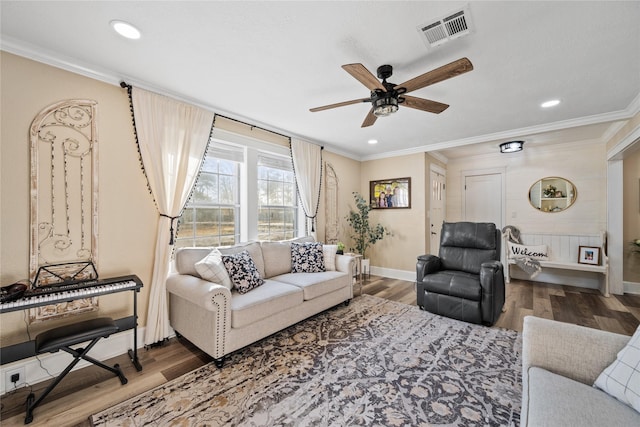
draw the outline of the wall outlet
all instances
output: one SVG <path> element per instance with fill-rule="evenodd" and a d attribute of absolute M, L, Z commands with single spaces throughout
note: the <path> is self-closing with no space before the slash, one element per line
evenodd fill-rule
<path fill-rule="evenodd" d="M 26 382 L 26 376 L 24 367 L 20 367 L 15 369 L 6 371 L 5 374 L 5 388 L 7 392 L 14 389 L 23 387 Z"/>

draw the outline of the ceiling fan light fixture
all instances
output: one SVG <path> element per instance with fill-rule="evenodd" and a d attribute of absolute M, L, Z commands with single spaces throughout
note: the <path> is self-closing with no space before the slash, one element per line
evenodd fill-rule
<path fill-rule="evenodd" d="M 503 153 L 509 153 L 518 152 L 523 150 L 523 147 L 524 141 L 508 141 L 510 142 L 505 142 L 500 144 L 500 152 Z"/>
<path fill-rule="evenodd" d="M 374 115 L 377 117 L 384 117 L 396 112 L 398 109 L 398 99 L 395 97 L 389 95 L 387 96 L 379 97 L 373 101 L 374 111 Z"/>

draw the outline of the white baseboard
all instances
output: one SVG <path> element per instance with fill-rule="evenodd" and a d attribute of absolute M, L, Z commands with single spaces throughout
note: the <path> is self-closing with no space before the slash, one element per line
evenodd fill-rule
<path fill-rule="evenodd" d="M 6 373 L 18 369 L 23 369 L 25 373 L 25 377 L 26 385 L 33 385 L 56 376 L 64 370 L 72 360 L 72 356 L 64 351 L 60 351 L 55 353 L 47 353 L 1 366 L 0 369 L 0 395 L 13 390 L 13 383 L 6 383 Z M 101 339 L 91 350 L 89 355 L 94 358 L 101 361 L 109 359 L 126 353 L 132 347 L 133 335 L 133 330 L 127 330 L 110 336 L 105 339 Z M 139 327 L 137 348 L 144 348 L 144 337 L 145 327 Z M 74 368 L 73 370 L 79 369 L 90 365 L 90 363 L 82 359 Z"/>
<path fill-rule="evenodd" d="M 371 266 L 371 274 L 377 275 L 389 278 L 414 282 L 416 281 L 416 271 L 410 271 L 391 269 L 373 266 Z"/>
<path fill-rule="evenodd" d="M 626 293 L 631 294 L 640 295 L 640 283 L 634 282 L 624 281 L 623 284 L 623 292 Z"/>

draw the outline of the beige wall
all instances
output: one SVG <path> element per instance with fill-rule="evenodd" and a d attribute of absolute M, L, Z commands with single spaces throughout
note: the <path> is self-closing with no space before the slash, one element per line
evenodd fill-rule
<path fill-rule="evenodd" d="M 29 237 L 30 233 L 29 214 L 29 128 L 34 117 L 45 107 L 62 100 L 78 98 L 95 100 L 98 104 L 99 196 L 99 224 L 98 229 L 99 277 L 104 278 L 136 273 L 147 286 L 150 282 L 154 253 L 157 213 L 139 165 L 138 154 L 132 131 L 132 123 L 126 91 L 117 86 L 107 84 L 1 51 L 1 117 L 0 174 L 0 281 L 3 286 L 29 277 Z M 27 339 L 22 311 L 2 315 L 2 325 L 0 334 L 3 344 Z M 100 314 L 122 317 L 130 312 L 132 298 L 129 292 L 100 297 Z M 149 286 L 142 290 L 139 302 L 140 324 L 145 325 Z M 41 324 L 30 327 L 32 336 L 42 328 Z M 47 328 L 57 326 L 57 322 L 46 322 Z"/>
<path fill-rule="evenodd" d="M 505 225 L 514 225 L 524 233 L 562 233 L 597 234 L 606 228 L 606 159 L 605 144 L 588 141 L 569 143 L 557 140 L 554 144 L 541 147 L 525 144 L 524 150 L 519 153 L 477 156 L 453 160 L 447 164 L 447 208 L 446 217 L 448 221 L 462 221 L 462 183 L 463 171 L 482 169 L 504 169 L 506 174 L 505 197 Z M 536 210 L 529 204 L 528 195 L 531 185 L 538 180 L 549 176 L 558 176 L 568 179 L 576 186 L 578 195 L 575 204 L 565 211 L 557 213 L 547 213 Z"/>
<path fill-rule="evenodd" d="M 153 263 L 157 213 L 139 165 L 137 149 L 134 141 L 127 95 L 121 88 L 2 52 L 1 75 L 2 103 L 0 161 L 0 280 L 3 285 L 28 277 L 29 247 L 29 152 L 28 129 L 35 115 L 48 105 L 61 100 L 73 98 L 95 99 L 98 103 L 99 167 L 100 194 L 99 199 L 99 272 L 102 278 L 134 273 L 149 285 Z M 566 232 L 595 233 L 606 227 L 606 148 L 604 144 L 587 141 L 568 144 L 558 140 L 555 144 L 542 147 L 526 146 L 524 152 L 510 155 L 491 155 L 449 161 L 446 165 L 425 153 L 361 162 L 325 150 L 322 157 L 335 168 L 339 182 L 338 218 L 341 222 L 339 237 L 348 247 L 352 246 L 345 218 L 354 205 L 352 192 L 357 191 L 368 198 L 369 181 L 410 176 L 412 181 L 412 209 L 373 210 L 371 218 L 389 228 L 394 233 L 370 248 L 371 265 L 379 268 L 409 272 L 415 271 L 415 256 L 429 252 L 428 184 L 430 163 L 435 163 L 447 169 L 447 221 L 461 220 L 461 171 L 502 167 L 507 171 L 505 222 L 519 226 L 523 232 Z M 532 183 L 539 178 L 553 175 L 563 176 L 574 182 L 578 189 L 576 205 L 563 213 L 547 214 L 536 211 L 528 204 L 527 193 Z M 637 184 L 638 154 L 625 164 L 625 220 L 637 222 Z M 0 336 L 6 342 L 25 338 L 21 312 L 3 315 Z M 100 298 L 100 313 L 118 316 L 130 310 L 130 299 L 121 293 Z M 322 194 L 318 222 L 318 240 L 324 240 L 325 216 L 324 194 Z M 149 286 L 143 289 L 139 302 L 141 326 L 145 324 Z M 639 232 L 625 221 L 625 239 Z M 639 114 L 625 128 L 639 124 Z M 635 168 L 636 175 L 629 177 Z"/>
<path fill-rule="evenodd" d="M 349 237 L 350 232 L 345 220 L 353 204 L 353 192 L 360 191 L 360 179 L 361 169 L 360 162 L 331 152 L 325 149 L 323 152 L 323 162 L 332 166 L 336 174 L 338 181 L 338 198 L 337 202 L 339 226 L 338 235 L 338 239 L 346 245 L 347 249 L 350 247 L 351 241 Z M 325 182 L 323 181 L 318 212 L 317 233 L 317 239 L 320 241 L 325 241 L 325 220 L 326 216 L 325 189 Z"/>
<path fill-rule="evenodd" d="M 369 199 L 369 181 L 387 179 L 407 177 L 411 177 L 411 209 L 391 209 L 371 210 L 370 219 L 373 224 L 379 223 L 388 228 L 392 234 L 379 241 L 368 250 L 367 255 L 371 260 L 371 266 L 397 270 L 414 271 L 417 256 L 426 253 L 425 236 L 426 213 L 425 180 L 428 176 L 424 153 L 377 160 L 366 161 L 362 163 L 360 181 L 360 192 L 365 199 Z M 350 204 L 351 209 L 356 209 L 353 199 Z"/>

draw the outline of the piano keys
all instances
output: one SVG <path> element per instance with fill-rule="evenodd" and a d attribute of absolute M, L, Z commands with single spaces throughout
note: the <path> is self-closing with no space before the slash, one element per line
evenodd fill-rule
<path fill-rule="evenodd" d="M 35 307 L 72 301 L 78 299 L 87 298 L 130 290 L 139 290 L 143 285 L 139 278 L 134 275 L 98 280 L 94 280 L 67 285 L 43 287 L 27 290 L 23 296 L 17 300 L 0 303 L 0 314 L 8 312 L 32 308 Z"/>
<path fill-rule="evenodd" d="M 128 352 L 131 360 L 138 371 L 143 370 L 137 355 L 137 294 L 143 286 L 142 281 L 135 275 L 117 277 L 54 286 L 40 287 L 27 290 L 21 298 L 11 301 L 0 303 L 0 314 L 81 299 L 121 292 L 133 291 L 133 315 L 115 320 L 121 331 L 133 329 L 133 347 Z M 36 355 L 35 348 L 35 341 L 31 341 L 5 346 L 0 349 L 0 365 L 9 363 Z"/>

